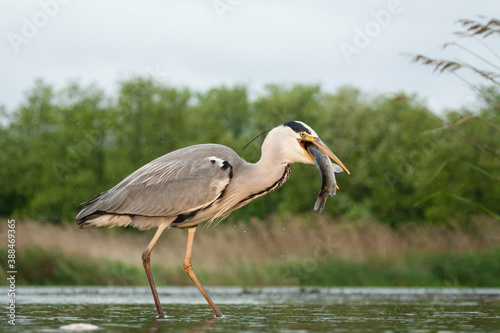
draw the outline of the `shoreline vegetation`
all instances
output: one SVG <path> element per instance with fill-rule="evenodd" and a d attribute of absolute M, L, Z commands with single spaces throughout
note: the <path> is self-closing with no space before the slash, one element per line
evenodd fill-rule
<path fill-rule="evenodd" d="M 257 135 L 286 121 L 301 120 L 311 126 L 351 171 L 352 175 L 337 174 L 340 191 L 333 204 L 326 204 L 324 215 L 341 216 L 354 220 L 370 217 L 393 226 L 408 221 L 445 225 L 463 217 L 485 214 L 500 219 L 498 200 L 500 196 L 500 160 L 498 156 L 500 90 L 493 86 L 478 96 L 477 105 L 449 110 L 439 116 L 433 113 L 419 95 L 403 93 L 381 94 L 364 92 L 354 87 L 344 86 L 333 91 L 311 84 L 269 84 L 255 97 L 246 85 L 215 87 L 203 92 L 162 84 L 147 77 L 133 77 L 117 83 L 117 96 L 110 96 L 96 84 L 84 85 L 74 82 L 58 89 L 42 80 L 35 81 L 18 107 L 8 111 L 0 105 L 0 114 L 6 117 L 0 128 L 0 146 L 2 150 L 0 174 L 0 215 L 62 224 L 73 219 L 79 210 L 79 203 L 114 186 L 134 171 L 151 161 L 177 149 L 201 143 L 215 143 L 228 146 L 250 163 L 260 159 L 262 138 L 253 141 Z M 281 217 L 308 214 L 315 203 L 321 179 L 313 166 L 296 163 L 286 185 L 246 207 L 230 214 L 234 220 L 266 219 L 271 213 Z"/>
<path fill-rule="evenodd" d="M 320 216 L 311 213 L 321 180 L 312 166 L 296 164 L 286 186 L 240 210 L 217 227 L 199 227 L 193 249 L 193 266 L 203 285 L 287 286 L 500 287 L 500 151 L 498 147 L 500 128 L 500 91 L 498 65 L 494 71 L 482 69 L 493 64 L 478 55 L 494 50 L 484 43 L 485 49 L 469 46 L 459 46 L 476 66 L 460 60 L 460 52 L 451 60 L 430 58 L 422 54 L 407 55 L 412 61 L 441 73 L 470 72 L 463 77 L 475 98 L 474 103 L 461 103 L 441 113 L 433 112 L 421 96 L 401 91 L 382 93 L 365 92 L 350 85 L 327 90 L 319 84 L 266 84 L 257 95 L 248 85 L 214 86 L 203 91 L 162 83 L 150 76 L 133 76 L 116 82 L 116 93 L 111 95 L 96 83 L 86 85 L 75 79 L 62 88 L 38 78 L 26 91 L 23 100 L 12 110 L 0 104 L 0 147 L 3 153 L 0 157 L 0 216 L 15 217 L 15 237 L 8 238 L 8 223 L 0 223 L 0 238 L 7 241 L 0 251 L 0 285 L 7 284 L 8 251 L 15 252 L 16 285 L 83 285 L 148 286 L 140 256 L 153 236 L 154 230 L 143 232 L 127 229 L 78 229 L 72 220 L 78 211 L 80 202 L 114 186 L 132 172 L 152 160 L 174 150 L 195 144 L 212 142 L 229 146 L 249 162 L 258 161 L 261 150 L 256 135 L 287 120 L 302 120 L 309 124 L 346 164 L 353 176 L 339 175 L 341 192 Z M 152 253 L 153 272 L 158 286 L 192 285 L 182 267 L 187 237 L 186 230 L 169 230 L 161 238 Z M 480 20 L 461 19 L 457 35 L 465 38 L 498 36 L 499 19 L 484 17 Z"/>
<path fill-rule="evenodd" d="M 368 219 L 351 221 L 341 218 L 333 220 L 327 216 L 307 214 L 288 218 L 272 217 L 265 220 L 254 219 L 245 223 L 228 219 L 216 227 L 200 225 L 193 251 L 193 265 L 200 280 L 207 285 L 278 286 L 394 286 L 417 287 L 500 287 L 500 223 L 493 218 L 482 216 L 474 217 L 467 223 L 438 226 L 425 224 L 401 223 L 394 227 Z M 17 285 L 127 285 L 131 286 L 148 285 L 141 261 L 141 254 L 152 237 L 154 230 L 140 232 L 130 229 L 78 228 L 70 222 L 61 226 L 31 221 L 19 221 L 17 225 L 16 262 L 18 268 Z M 164 234 L 152 252 L 152 265 L 157 286 L 192 285 L 182 267 L 187 237 L 186 230 L 171 229 Z M 0 276 L 3 286 L 6 282 L 6 253 L 2 252 Z M 2 235 L 6 235 L 6 227 L 2 223 L 0 230 Z"/>

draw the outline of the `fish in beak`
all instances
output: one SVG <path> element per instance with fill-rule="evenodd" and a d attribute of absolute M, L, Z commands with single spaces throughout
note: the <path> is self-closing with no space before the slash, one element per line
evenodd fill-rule
<path fill-rule="evenodd" d="M 315 159 L 313 155 L 308 151 L 307 146 L 310 145 L 314 145 L 324 153 L 327 155 L 343 169 L 348 173 L 346 174 L 350 174 L 350 173 L 343 163 L 340 160 L 322 141 L 319 137 L 315 137 L 307 134 L 306 133 L 302 133 L 301 142 L 303 148 L 304 148 L 311 159 L 313 163 Z"/>
<path fill-rule="evenodd" d="M 343 172 L 343 170 L 338 164 L 332 163 L 328 155 L 323 152 L 316 145 L 309 144 L 307 147 L 308 152 L 314 157 L 314 162 L 317 168 L 321 175 L 322 183 L 321 189 L 314 207 L 314 210 L 317 210 L 319 214 L 323 211 L 328 195 L 333 197 L 336 193 L 337 188 L 338 188 L 335 177 L 335 173 Z"/>

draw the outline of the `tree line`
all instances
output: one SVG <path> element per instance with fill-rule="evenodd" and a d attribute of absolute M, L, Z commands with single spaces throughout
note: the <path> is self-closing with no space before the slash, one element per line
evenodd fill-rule
<path fill-rule="evenodd" d="M 260 133 L 287 121 L 301 120 L 312 126 L 324 141 L 346 165 L 352 174 L 336 175 L 340 189 L 335 197 L 328 200 L 323 214 L 354 219 L 370 216 L 391 224 L 413 221 L 439 224 L 480 214 L 487 214 L 500 219 L 500 107 L 499 88 L 487 88 L 488 99 L 481 95 L 476 106 L 451 110 L 439 115 L 430 111 L 418 96 L 403 94 L 374 96 L 352 87 L 342 87 L 333 92 L 323 91 L 319 85 L 267 85 L 259 96 L 250 99 L 248 87 L 241 85 L 216 87 L 202 92 L 165 85 L 149 77 L 134 77 L 120 82 L 117 96 L 111 96 L 95 85 L 83 86 L 75 81 L 58 90 L 41 80 L 37 80 L 14 110 L 0 109 L 3 119 L 0 123 L 0 180 L 0 215 L 25 217 L 59 223 L 74 219 L 80 203 L 113 186 L 136 169 L 155 158 L 179 148 L 195 144 L 212 142 L 229 146 L 249 162 L 256 162 L 260 156 L 261 137 L 244 149 L 245 145 Z M 289 180 L 285 186 L 233 213 L 232 218 L 245 220 L 253 217 L 264 218 L 270 214 L 299 214 L 312 211 L 322 181 L 314 166 L 295 164 Z"/>

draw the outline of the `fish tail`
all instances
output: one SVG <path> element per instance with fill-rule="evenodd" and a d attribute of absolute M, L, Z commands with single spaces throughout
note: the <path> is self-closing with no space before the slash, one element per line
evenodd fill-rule
<path fill-rule="evenodd" d="M 319 196 L 314 206 L 314 210 L 319 212 L 317 213 L 320 214 L 321 214 L 325 206 L 327 196 Z"/>

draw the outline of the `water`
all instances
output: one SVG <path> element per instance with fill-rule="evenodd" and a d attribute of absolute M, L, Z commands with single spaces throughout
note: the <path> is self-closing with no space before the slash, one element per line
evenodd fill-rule
<path fill-rule="evenodd" d="M 500 289 L 441 289 L 375 288 L 225 288 L 206 288 L 225 317 L 217 319 L 196 288 L 176 287 L 159 288 L 159 294 L 168 318 L 160 320 L 155 320 L 156 311 L 150 291 L 147 287 L 20 287 L 16 292 L 16 326 L 8 325 L 6 315 L 0 324 L 0 332 L 70 332 L 59 328 L 65 325 L 80 323 L 96 325 L 101 329 L 95 332 L 321 332 L 349 332 L 353 331 L 384 332 L 412 331 L 425 332 L 467 332 L 500 331 Z M 2 304 L 7 304 L 6 293 L 2 291 Z"/>

